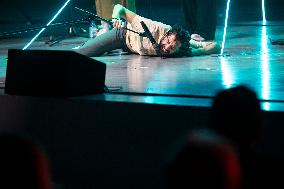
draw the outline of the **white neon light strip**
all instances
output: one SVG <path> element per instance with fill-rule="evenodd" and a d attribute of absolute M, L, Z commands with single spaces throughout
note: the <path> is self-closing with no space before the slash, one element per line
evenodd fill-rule
<path fill-rule="evenodd" d="M 269 64 L 269 50 L 268 43 L 267 26 L 265 26 L 267 23 L 265 11 L 265 0 L 262 0 L 262 9 L 263 23 L 262 30 L 261 45 L 262 57 L 261 55 L 262 61 L 262 98 L 266 100 L 268 100 L 270 97 L 270 82 L 271 76 Z M 266 102 L 262 104 L 264 110 L 270 110 L 270 104 L 267 102 Z"/>
<path fill-rule="evenodd" d="M 262 98 L 266 100 L 269 100 L 270 96 L 270 82 L 271 76 L 269 64 L 269 53 L 268 40 L 266 26 L 262 26 L 262 36 L 261 40 L 262 46 L 261 45 L 262 57 L 261 55 L 262 63 Z M 265 110 L 269 110 L 270 108 L 269 103 L 264 103 L 264 108 Z"/>
<path fill-rule="evenodd" d="M 222 73 L 223 85 L 224 85 L 226 89 L 231 88 L 234 83 L 233 74 L 231 69 L 226 59 L 224 58 L 226 57 L 220 57 L 221 63 L 221 69 Z"/>
<path fill-rule="evenodd" d="M 67 0 L 65 3 L 60 9 L 54 16 L 47 24 L 46 26 L 49 26 L 57 17 L 62 11 L 69 3 L 71 0 Z M 21 50 L 24 50 L 28 48 L 38 37 L 46 28 L 42 28 L 39 32 L 40 33 L 36 34 L 34 38 L 32 38 L 32 40 Z"/>
<path fill-rule="evenodd" d="M 262 0 L 262 11 L 263 21 L 263 25 L 266 25 L 267 22 L 266 17 L 265 4 L 265 0 Z"/>
<path fill-rule="evenodd" d="M 230 1 L 232 0 L 228 0 L 227 3 L 226 14 L 225 23 L 223 35 L 222 46 L 221 51 L 221 55 L 223 55 L 224 51 L 226 36 L 227 32 L 228 18 L 230 6 Z"/>

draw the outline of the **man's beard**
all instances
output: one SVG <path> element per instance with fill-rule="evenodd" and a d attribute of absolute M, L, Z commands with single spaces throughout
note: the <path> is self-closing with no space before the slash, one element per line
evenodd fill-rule
<path fill-rule="evenodd" d="M 169 52 L 165 52 L 163 49 L 165 45 L 160 43 L 159 46 L 159 52 L 161 56 L 167 56 L 171 54 Z M 162 41 L 162 40 L 161 39 L 161 41 Z"/>

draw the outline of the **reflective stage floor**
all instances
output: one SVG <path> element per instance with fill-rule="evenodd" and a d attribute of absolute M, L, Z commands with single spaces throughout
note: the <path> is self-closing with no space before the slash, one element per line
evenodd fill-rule
<path fill-rule="evenodd" d="M 106 84 L 112 92 L 83 97 L 62 99 L 23 97 L 5 95 L 3 89 L 5 83 L 1 83 L 0 98 L 0 131 L 14 131 L 22 133 L 38 141 L 45 147 L 52 163 L 52 167 L 55 183 L 62 184 L 62 188 L 109 188 L 142 189 L 146 188 L 155 189 L 163 188 L 162 178 L 164 165 L 161 160 L 165 159 L 173 144 L 190 129 L 208 126 L 210 109 L 212 98 L 219 90 L 241 84 L 247 85 L 257 92 L 259 99 L 263 100 L 262 104 L 264 123 L 262 140 L 257 146 L 260 151 L 276 159 L 284 160 L 284 146 L 282 120 L 284 109 L 284 46 L 272 45 L 267 37 L 274 39 L 284 39 L 284 27 L 276 24 L 265 28 L 251 24 L 250 26 L 229 26 L 225 52 L 229 55 L 224 57 L 210 56 L 165 59 L 115 53 L 105 56 L 93 58 L 107 64 Z M 1 82 L 5 81 L 7 49 L 12 48 L 22 48 L 30 39 L 7 39 L 0 42 L 1 63 L 0 72 Z M 31 49 L 69 49 L 82 43 L 83 38 L 66 39 L 66 40 L 50 48 L 40 39 L 32 45 Z M 217 42 L 222 38 L 222 28 L 218 26 L 217 35 Z"/>
<path fill-rule="evenodd" d="M 93 58 L 107 64 L 106 85 L 111 89 L 120 89 L 113 92 L 117 94 L 106 94 L 104 99 L 116 101 L 128 101 L 164 104 L 204 106 L 210 106 L 212 98 L 219 90 L 242 84 L 246 85 L 256 91 L 259 97 L 262 101 L 263 109 L 266 110 L 284 111 L 284 46 L 271 44 L 271 40 L 284 39 L 284 23 L 276 22 L 278 23 L 269 23 L 269 26 L 260 26 L 255 23 L 244 23 L 232 25 L 228 27 L 225 49 L 225 56 L 222 57 L 214 55 L 196 57 L 163 59 L 156 57 L 144 57 L 136 55 L 124 55 L 119 53 L 115 53 L 100 57 Z M 5 75 L 7 49 L 12 48 L 22 48 L 30 39 L 6 39 L 1 41 L 0 49 L 1 55 L 1 66 L 0 75 L 3 87 Z M 87 39 L 78 38 L 73 39 L 67 39 L 51 47 L 47 46 L 42 40 L 38 40 L 29 49 L 62 49 L 67 50 L 73 47 L 80 45 L 82 41 Z M 218 26 L 216 37 L 216 41 L 221 44 L 223 28 Z"/>

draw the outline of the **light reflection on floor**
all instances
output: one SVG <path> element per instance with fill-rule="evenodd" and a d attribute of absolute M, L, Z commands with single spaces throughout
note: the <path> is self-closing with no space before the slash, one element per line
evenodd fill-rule
<path fill-rule="evenodd" d="M 269 38 L 274 39 L 284 39 L 284 23 L 277 22 L 273 23 L 268 22 L 269 26 L 256 25 L 256 23 L 242 23 L 241 25 L 229 26 L 228 31 L 225 53 L 230 56 L 219 57 L 217 56 L 206 56 L 170 59 L 163 59 L 156 57 L 143 57 L 135 55 L 128 55 L 114 54 L 110 56 L 96 57 L 94 58 L 107 64 L 106 85 L 109 86 L 122 87 L 121 92 L 150 93 L 172 95 L 170 94 L 180 95 L 213 97 L 220 90 L 242 84 L 246 85 L 256 91 L 259 98 L 268 101 L 263 103 L 263 110 L 273 110 L 276 106 L 278 110 L 284 100 L 284 46 L 271 45 Z M 0 78 L 4 79 L 5 75 L 7 48 L 12 48 L 21 47 L 24 40 L 14 39 L 2 41 L 0 45 L 1 60 L 0 69 Z M 70 49 L 81 42 L 77 39 L 73 39 L 54 46 L 53 49 Z M 50 49 L 41 42 L 37 42 L 30 47 L 33 49 Z M 218 27 L 216 38 L 218 42 L 222 42 L 223 27 Z M 157 98 L 147 96 L 143 102 L 154 103 L 159 103 Z M 175 102 L 173 98 L 171 104 L 182 104 L 182 100 L 177 98 Z M 200 104 L 200 100 L 196 100 L 196 105 Z M 275 103 L 270 102 L 269 100 L 275 100 Z M 172 100 L 168 99 L 168 103 Z"/>

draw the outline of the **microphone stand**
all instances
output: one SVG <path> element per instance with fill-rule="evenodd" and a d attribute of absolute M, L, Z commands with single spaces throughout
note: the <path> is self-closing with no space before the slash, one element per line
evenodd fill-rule
<path fill-rule="evenodd" d="M 29 32 L 39 30 L 43 28 L 58 27 L 64 25 L 70 25 L 82 23 L 89 23 L 91 19 L 94 19 L 106 22 L 107 23 L 112 26 L 112 21 L 99 16 L 94 14 L 90 12 L 77 7 L 74 8 L 89 15 L 89 17 L 81 19 L 74 21 L 66 21 L 66 22 L 50 24 L 49 26 L 39 26 L 31 28 L 24 29 L 13 31 L 8 32 L 4 32 L 0 33 L 0 38 L 4 36 L 15 35 Z M 143 30 L 145 31 L 141 33 L 133 30 L 126 27 L 122 27 L 121 29 L 127 30 L 139 35 L 139 36 L 144 37 L 148 37 L 147 31 Z M 58 39 L 56 40 L 50 40 L 50 42 L 45 42 L 47 43 L 51 46 L 52 45 L 59 42 Z M 154 45 L 156 44 L 151 41 L 154 46 L 155 50 L 157 50 L 157 47 Z M 159 55 L 158 52 L 157 54 Z M 61 38 L 60 40 L 62 40 Z"/>
<path fill-rule="evenodd" d="M 102 17 L 90 12 L 77 7 L 74 8 L 76 9 L 87 14 L 88 16 L 89 14 L 89 18 L 92 19 L 103 21 L 107 23 L 111 26 L 112 26 L 112 21 L 110 20 L 108 20 Z M 127 30 L 137 34 L 142 37 L 148 37 L 144 34 L 146 33 L 141 33 L 133 30 L 126 27 L 122 27 L 121 29 Z"/>
<path fill-rule="evenodd" d="M 161 56 L 161 54 L 159 50 L 159 45 L 155 40 L 148 28 L 146 24 L 142 21 L 140 23 L 144 31 L 144 33 L 148 39 L 149 39 L 152 44 L 152 45 L 155 50 L 157 55 L 160 56 Z"/>
<path fill-rule="evenodd" d="M 84 19 L 80 19 L 75 21 L 66 21 L 66 22 L 50 24 L 49 26 L 39 26 L 31 28 L 24 29 L 13 31 L 8 32 L 4 32 L 0 33 L 0 37 L 6 36 L 19 34 L 26 33 L 30 31 L 34 31 L 39 30 L 43 28 L 58 27 L 64 25 L 71 25 L 81 23 L 89 23 L 89 20 L 85 18 Z"/>

